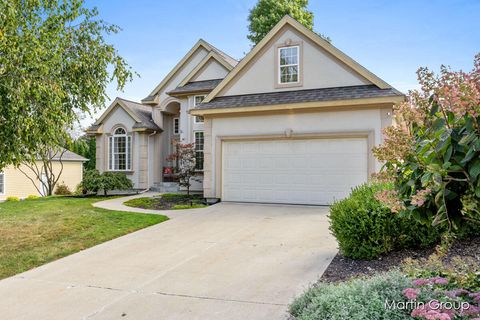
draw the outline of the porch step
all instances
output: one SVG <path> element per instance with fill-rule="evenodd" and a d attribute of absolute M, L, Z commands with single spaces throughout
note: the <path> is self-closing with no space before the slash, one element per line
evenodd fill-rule
<path fill-rule="evenodd" d="M 160 183 L 155 183 L 150 189 L 150 191 L 165 193 L 175 193 L 179 192 L 180 188 L 179 184 L 175 182 L 164 182 Z"/>

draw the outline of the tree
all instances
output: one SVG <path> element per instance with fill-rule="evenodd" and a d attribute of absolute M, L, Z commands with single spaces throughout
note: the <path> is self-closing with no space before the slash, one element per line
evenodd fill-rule
<path fill-rule="evenodd" d="M 83 164 L 85 170 L 94 170 L 96 167 L 96 141 L 95 137 L 84 135 L 79 138 L 72 141 L 68 144 L 68 149 L 75 153 L 84 157 L 89 160 Z"/>
<path fill-rule="evenodd" d="M 113 46 L 106 42 L 105 36 L 119 32 L 118 26 L 109 24 L 98 18 L 98 10 L 84 8 L 84 0 L 52 0 L 48 1 L 28 0 L 0 1 L 0 138 L 0 170 L 7 165 L 18 165 L 26 161 L 32 161 L 45 148 L 56 148 L 69 139 L 68 132 L 83 113 L 89 113 L 104 105 L 107 99 L 106 88 L 109 83 L 115 80 L 118 88 L 122 89 L 127 81 L 132 80 L 132 73 L 128 65 Z"/>
<path fill-rule="evenodd" d="M 108 191 L 115 190 L 126 190 L 130 189 L 134 186 L 131 181 L 124 173 L 112 172 L 105 172 L 100 174 L 98 170 L 90 170 L 85 172 L 83 180 L 81 186 L 85 192 L 96 193 L 102 190 L 104 194 L 104 196 L 108 196 Z"/>
<path fill-rule="evenodd" d="M 307 10 L 308 0 L 259 0 L 257 4 L 251 9 L 248 18 L 249 24 L 248 28 L 250 33 L 246 36 L 255 45 L 259 43 L 266 35 L 285 15 L 289 15 L 309 29 L 313 31 L 313 20 L 314 16 L 311 11 Z M 320 35 L 328 41 L 331 40 L 327 37 Z"/>
<path fill-rule="evenodd" d="M 196 170 L 195 146 L 193 143 L 189 144 L 183 144 L 175 140 L 174 139 L 172 143 L 176 151 L 167 157 L 167 161 L 174 161 L 178 164 L 175 169 L 175 173 L 177 176 L 179 181 L 179 185 L 187 188 L 187 194 L 190 195 L 191 180 L 195 180 Z"/>
<path fill-rule="evenodd" d="M 23 163 L 23 167 L 19 165 L 18 170 L 24 174 L 29 179 L 40 194 L 44 196 L 49 196 L 53 195 L 56 186 L 60 179 L 63 172 L 64 165 L 63 162 L 63 156 L 67 150 L 63 148 L 51 148 L 47 146 L 41 146 L 39 152 L 33 161 L 28 160 Z M 58 163 L 58 167 L 54 164 Z M 40 186 L 38 183 L 40 180 Z"/>
<path fill-rule="evenodd" d="M 401 215 L 409 215 L 424 223 L 432 224 L 446 230 L 448 234 L 468 233 L 473 224 L 477 231 L 480 220 L 480 53 L 475 58 L 474 67 L 471 72 L 453 71 L 446 67 L 442 67 L 439 77 L 426 68 L 420 68 L 418 73 L 421 89 L 410 92 L 407 101 L 396 107 L 395 112 L 397 126 L 386 128 L 384 144 L 373 149 L 377 159 L 385 163 L 380 177 L 392 182 L 395 188 L 391 191 L 385 190 L 377 197 Z"/>

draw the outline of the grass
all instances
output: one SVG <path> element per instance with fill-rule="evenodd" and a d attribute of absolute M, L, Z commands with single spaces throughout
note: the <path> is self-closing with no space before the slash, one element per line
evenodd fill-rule
<path fill-rule="evenodd" d="M 105 198 L 81 198 L 52 197 L 38 200 L 0 203 L 0 279 L 22 272 L 60 258 L 120 236 L 168 220 L 166 216 L 113 211 L 93 207 L 92 204 Z"/>
<path fill-rule="evenodd" d="M 188 209 L 203 208 L 207 206 L 203 202 L 203 195 L 171 194 L 163 194 L 158 197 L 152 197 L 136 198 L 125 202 L 124 205 L 132 207 L 155 210 L 179 210 Z"/>

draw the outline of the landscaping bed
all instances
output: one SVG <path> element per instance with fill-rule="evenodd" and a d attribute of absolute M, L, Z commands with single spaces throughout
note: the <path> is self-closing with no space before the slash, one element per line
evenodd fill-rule
<path fill-rule="evenodd" d="M 411 249 L 391 252 L 374 260 L 356 260 L 346 257 L 340 253 L 337 254 L 322 276 L 320 281 L 329 282 L 335 282 L 348 280 L 356 277 L 373 275 L 380 272 L 388 271 L 400 266 L 404 260 L 408 258 L 415 259 L 424 258 L 429 256 L 435 251 L 433 247 L 426 249 Z M 453 256 L 467 257 L 471 257 L 480 263 L 480 236 L 469 240 L 456 241 L 443 259 L 447 263 Z"/>
<path fill-rule="evenodd" d="M 165 194 L 155 197 L 150 197 L 138 198 L 130 200 L 125 202 L 124 205 L 138 208 L 156 210 L 176 210 L 187 209 L 202 208 L 207 206 L 204 202 L 203 195 L 199 194 L 194 194 L 190 195 L 184 194 Z"/>
<path fill-rule="evenodd" d="M 0 279 L 19 273 L 104 242 L 137 230 L 168 220 L 167 216 L 113 211 L 93 207 L 92 203 L 106 199 L 101 197 L 77 199 L 70 197 L 52 197 L 33 200 L 0 203 Z"/>

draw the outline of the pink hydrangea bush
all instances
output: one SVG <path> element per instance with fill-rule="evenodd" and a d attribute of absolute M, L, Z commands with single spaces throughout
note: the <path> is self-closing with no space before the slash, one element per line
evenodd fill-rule
<path fill-rule="evenodd" d="M 405 102 L 394 108 L 395 125 L 384 129 L 384 143 L 373 150 L 377 159 L 384 163 L 383 171 L 378 177 L 393 183 L 395 189 L 382 191 L 377 194 L 377 199 L 389 206 L 393 212 L 414 217 L 418 220 L 436 225 L 450 232 L 463 232 L 472 221 L 480 223 L 480 53 L 475 57 L 473 69 L 469 72 L 455 71 L 442 66 L 440 74 L 436 75 L 426 68 L 420 68 L 417 73 L 421 89 L 410 91 Z"/>

